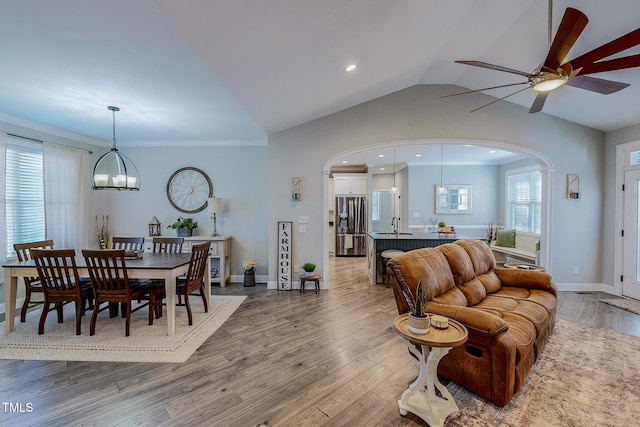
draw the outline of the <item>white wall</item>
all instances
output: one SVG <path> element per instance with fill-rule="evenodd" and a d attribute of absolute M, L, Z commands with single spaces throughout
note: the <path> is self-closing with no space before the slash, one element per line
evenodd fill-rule
<path fill-rule="evenodd" d="M 548 243 L 552 260 L 550 268 L 556 282 L 590 283 L 602 281 L 602 246 L 597 243 L 602 240 L 603 164 L 604 133 L 541 113 L 530 115 L 527 109 L 504 101 L 470 114 L 471 107 L 494 99 L 479 93 L 458 97 L 436 99 L 440 96 L 461 88 L 444 85 L 412 87 L 269 136 L 269 154 L 268 177 L 271 189 L 269 203 L 269 247 L 276 247 L 276 225 L 278 220 L 297 221 L 298 215 L 310 215 L 306 233 L 294 233 L 294 263 L 309 259 L 314 260 L 322 271 L 324 235 L 322 231 L 323 193 L 323 171 L 328 161 L 341 153 L 370 145 L 394 141 L 422 139 L 460 139 L 490 141 L 521 147 L 524 153 L 537 152 L 552 163 L 550 193 L 551 199 L 550 214 L 551 238 Z M 579 173 L 585 190 L 582 200 L 565 199 L 566 176 L 570 173 Z M 288 186 L 292 176 L 305 176 L 305 196 L 301 202 L 290 202 Z M 269 251 L 269 265 L 276 267 L 275 251 Z M 580 274 L 573 275 L 573 265 L 580 265 Z M 275 281 L 275 268 L 270 270 L 269 280 Z"/>
<path fill-rule="evenodd" d="M 247 258 L 258 259 L 257 275 L 266 275 L 268 267 L 267 215 L 266 210 L 269 190 L 266 175 L 266 163 L 267 148 L 263 146 L 247 147 L 190 147 L 186 148 L 164 147 L 124 147 L 119 150 L 131 159 L 138 169 L 141 177 L 141 190 L 137 192 L 92 191 L 93 205 L 89 222 L 93 226 L 89 229 L 93 238 L 89 243 L 97 247 L 95 235 L 95 216 L 109 215 L 110 235 L 147 236 L 149 222 L 155 215 L 162 224 L 162 234 L 175 235 L 175 230 L 165 228 L 180 216 L 194 218 L 199 224 L 193 235 L 211 236 L 213 230 L 213 220 L 206 210 L 192 215 L 181 213 L 171 206 L 166 195 L 167 180 L 177 169 L 188 166 L 197 167 L 207 173 L 214 186 L 215 196 L 222 198 L 223 212 L 217 215 L 217 231 L 223 235 L 232 235 L 230 271 L 232 275 L 242 275 L 242 259 Z"/>

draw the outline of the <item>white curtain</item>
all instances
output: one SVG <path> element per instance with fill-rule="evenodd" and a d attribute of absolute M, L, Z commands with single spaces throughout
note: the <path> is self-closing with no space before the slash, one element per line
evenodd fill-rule
<path fill-rule="evenodd" d="M 88 240 L 86 208 L 88 197 L 87 175 L 88 153 L 84 150 L 45 142 L 43 146 L 44 172 L 44 180 L 46 231 L 47 238 L 53 239 L 56 248 L 75 248 L 78 255 L 82 248 L 88 247 Z"/>
<path fill-rule="evenodd" d="M 5 263 L 7 258 L 6 249 L 6 232 L 5 209 L 5 201 L 6 199 L 5 194 L 6 172 L 6 133 L 0 131 L 0 175 L 2 179 L 0 187 L 0 248 L 2 248 L 2 252 L 0 256 L 2 259 L 2 263 Z M 4 282 L 4 269 L 1 269 L 0 274 L 0 282 Z"/>

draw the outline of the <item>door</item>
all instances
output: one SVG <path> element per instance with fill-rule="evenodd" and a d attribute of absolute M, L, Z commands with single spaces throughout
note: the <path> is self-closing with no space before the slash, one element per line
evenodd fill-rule
<path fill-rule="evenodd" d="M 640 201 L 640 170 L 630 170 L 625 172 L 624 187 L 624 212 L 623 225 L 624 229 L 623 248 L 623 271 L 622 294 L 625 296 L 640 299 L 640 236 L 639 223 Z"/>

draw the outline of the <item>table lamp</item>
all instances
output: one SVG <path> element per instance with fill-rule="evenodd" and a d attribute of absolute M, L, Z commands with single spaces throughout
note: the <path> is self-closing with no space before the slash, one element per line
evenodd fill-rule
<path fill-rule="evenodd" d="M 221 212 L 221 199 L 219 198 L 214 197 L 208 199 L 208 206 L 209 210 L 212 214 L 212 216 L 214 224 L 214 230 L 212 236 L 213 237 L 219 236 L 219 235 L 218 231 L 217 233 L 216 214 Z"/>

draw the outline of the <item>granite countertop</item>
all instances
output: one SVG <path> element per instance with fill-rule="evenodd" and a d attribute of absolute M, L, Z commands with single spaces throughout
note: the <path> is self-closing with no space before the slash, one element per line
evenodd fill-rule
<path fill-rule="evenodd" d="M 395 233 L 386 232 L 366 232 L 369 236 L 376 240 L 387 240 L 391 239 L 398 240 L 396 239 L 407 240 L 441 240 L 446 239 L 457 240 L 459 239 L 474 238 L 469 236 L 464 236 L 463 234 L 457 233 L 455 235 L 449 234 L 442 234 L 431 232 L 427 233 L 419 232 L 412 232 L 406 233 L 401 232 L 397 237 Z"/>

